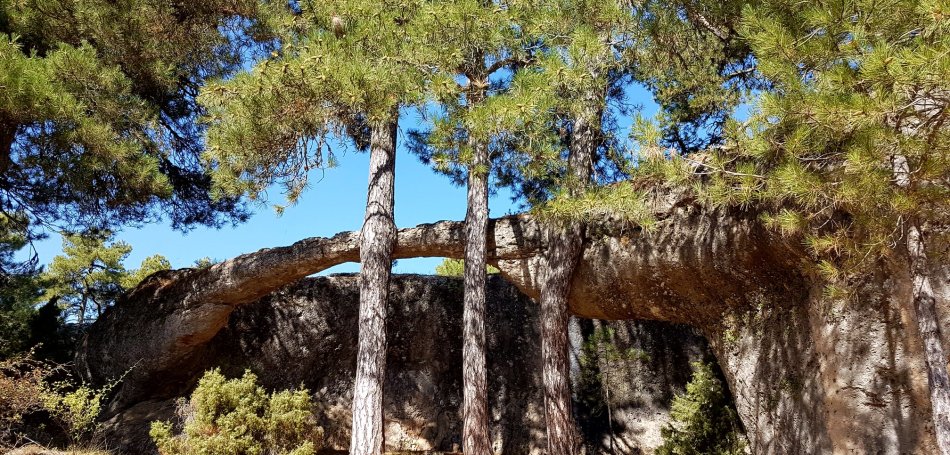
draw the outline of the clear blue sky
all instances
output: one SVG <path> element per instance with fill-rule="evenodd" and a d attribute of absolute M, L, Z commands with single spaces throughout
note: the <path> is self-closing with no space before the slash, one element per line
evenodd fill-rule
<path fill-rule="evenodd" d="M 167 257 L 175 268 L 191 266 L 195 260 L 205 257 L 222 260 L 263 248 L 287 245 L 304 238 L 317 236 L 326 237 L 342 231 L 358 230 L 361 225 L 365 207 L 368 176 L 368 154 L 352 151 L 338 157 L 339 164 L 336 168 L 312 172 L 310 187 L 301 196 L 297 205 L 287 208 L 282 216 L 277 217 L 270 206 L 259 206 L 250 220 L 237 226 L 214 229 L 199 227 L 185 233 L 173 230 L 165 223 L 148 225 L 141 228 L 125 228 L 116 237 L 132 245 L 133 251 L 126 261 L 127 268 L 136 268 L 143 258 L 155 254 Z M 466 211 L 465 190 L 452 184 L 447 177 L 437 175 L 401 144 L 407 129 L 419 125 L 415 115 L 409 112 L 403 122 L 396 164 L 395 197 L 396 224 L 399 228 L 446 219 L 463 220 Z M 394 271 L 398 273 L 432 273 L 441 258 L 418 258 L 398 261 Z M 55 232 L 46 240 L 35 243 L 41 264 L 48 264 L 54 256 L 61 253 L 61 239 Z M 495 217 L 515 212 L 516 208 L 507 191 L 501 191 L 490 199 L 490 216 Z M 627 101 L 644 105 L 644 115 L 652 115 L 657 109 L 648 93 L 638 87 L 630 87 Z M 358 263 L 349 263 L 334 267 L 322 273 L 358 272 Z M 269 195 L 273 203 L 283 203 L 283 196 L 276 191 Z M 624 119 L 623 128 L 629 127 L 629 119 Z"/>

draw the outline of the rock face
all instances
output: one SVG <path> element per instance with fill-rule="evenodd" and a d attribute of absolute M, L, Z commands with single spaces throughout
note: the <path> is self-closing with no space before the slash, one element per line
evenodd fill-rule
<path fill-rule="evenodd" d="M 358 289 L 356 276 L 340 275 L 303 280 L 234 311 L 225 328 L 212 339 L 187 371 L 175 375 L 178 379 L 159 378 L 155 382 L 137 384 L 139 399 L 134 402 L 114 402 L 106 438 L 127 452 L 140 453 L 149 446 L 147 423 L 152 420 L 169 418 L 174 411 L 174 399 L 187 394 L 205 369 L 218 367 L 231 378 L 250 368 L 265 387 L 279 389 L 303 386 L 313 392 L 319 418 L 333 448 L 344 449 L 349 441 L 349 417 L 356 353 Z M 625 453 L 649 452 L 660 443 L 659 429 L 668 419 L 668 408 L 675 392 L 682 391 L 691 373 L 689 363 L 710 354 L 703 338 L 685 326 L 654 322 L 605 322 L 577 319 L 573 324 L 575 379 L 587 382 L 576 385 L 578 411 L 587 441 L 597 454 L 611 443 L 600 381 L 610 382 L 614 433 L 613 444 Z M 386 386 L 386 440 L 390 450 L 450 450 L 460 442 L 462 282 L 455 278 L 397 274 L 392 283 L 388 327 L 389 348 Z M 538 454 L 545 445 L 537 305 L 497 275 L 488 281 L 487 334 L 491 433 L 495 454 Z M 634 348 L 638 356 L 610 362 L 598 359 L 582 346 L 594 334 L 610 334 L 618 349 Z"/>
<path fill-rule="evenodd" d="M 938 453 L 933 429 L 923 348 L 915 329 L 914 311 L 909 307 L 910 279 L 899 267 L 882 267 L 880 272 L 868 278 L 850 299 L 832 299 L 825 297 L 824 287 L 816 285 L 804 295 L 790 295 L 785 300 L 772 300 L 757 308 L 727 312 L 720 322 L 704 328 L 736 398 L 736 404 L 755 453 L 832 453 L 929 454 Z M 950 296 L 946 271 L 935 270 L 934 275 L 939 277 L 940 310 L 945 345 L 950 324 Z"/>
<path fill-rule="evenodd" d="M 898 252 L 867 267 L 866 274 L 851 284 L 854 292 L 846 298 L 828 298 L 800 241 L 787 239 L 762 227 L 755 212 L 704 206 L 681 193 L 657 191 L 653 203 L 655 229 L 645 230 L 607 220 L 589 225 L 583 256 L 573 279 L 569 307 L 576 316 L 609 320 L 644 319 L 686 324 L 705 334 L 724 372 L 755 454 L 858 453 L 936 453 L 923 346 L 917 326 L 909 261 Z M 104 315 L 91 330 L 77 362 L 87 378 L 98 383 L 117 377 L 136 364 L 112 405 L 114 412 L 150 398 L 162 384 L 186 384 L 206 362 L 212 339 L 232 323 L 231 313 L 285 284 L 358 256 L 357 233 L 344 233 L 330 239 L 308 239 L 288 247 L 265 250 L 229 260 L 205 270 L 176 271 L 153 276 Z M 516 287 L 530 297 L 538 297 L 538 252 L 546 248 L 539 236 L 538 222 L 527 216 L 512 216 L 490 222 L 489 258 Z M 396 258 L 423 256 L 461 257 L 463 248 L 461 223 L 442 222 L 400 230 Z M 932 250 L 944 252 L 930 265 L 943 344 L 950 347 L 950 267 L 945 263 L 947 245 L 932 245 Z"/>

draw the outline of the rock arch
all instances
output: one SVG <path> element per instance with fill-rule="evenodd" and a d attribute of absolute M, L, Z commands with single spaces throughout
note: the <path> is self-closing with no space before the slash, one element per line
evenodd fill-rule
<path fill-rule="evenodd" d="M 806 257 L 800 245 L 765 230 L 754 212 L 704 206 L 681 192 L 658 192 L 652 199 L 656 228 L 645 230 L 608 219 L 589 225 L 583 260 L 573 278 L 570 308 L 577 316 L 602 319 L 648 319 L 684 323 L 697 327 L 707 337 L 727 377 L 755 453 L 936 453 L 922 347 L 915 333 L 912 309 L 907 307 L 910 281 L 903 268 L 885 264 L 848 302 L 826 299 L 822 286 L 803 272 Z M 141 399 L 145 392 L 135 385 L 157 383 L 149 378 L 161 377 L 171 385 L 201 357 L 205 344 L 226 325 L 232 311 L 295 281 L 340 263 L 358 260 L 358 232 L 345 232 L 330 238 L 310 238 L 286 247 L 267 249 L 236 257 L 203 270 L 187 269 L 155 274 L 122 299 L 91 328 L 76 360 L 81 372 L 95 383 L 129 373 L 111 404 L 115 410 Z M 544 247 L 536 220 L 525 214 L 490 221 L 489 258 L 502 274 L 528 295 L 537 298 L 536 257 Z M 394 259 L 427 256 L 461 257 L 464 249 L 462 222 L 443 221 L 400 230 Z M 942 265 L 934 268 L 942 316 L 950 312 L 950 269 Z"/>

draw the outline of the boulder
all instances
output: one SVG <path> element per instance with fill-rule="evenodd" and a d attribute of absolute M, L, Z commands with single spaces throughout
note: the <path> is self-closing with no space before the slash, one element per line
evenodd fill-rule
<path fill-rule="evenodd" d="M 357 344 L 358 284 L 356 275 L 307 278 L 235 310 L 228 321 L 192 361 L 188 370 L 134 385 L 137 401 L 114 402 L 104 426 L 111 447 L 130 454 L 154 450 L 147 435 L 149 422 L 173 418 L 177 398 L 189 395 L 204 370 L 219 367 L 227 377 L 239 377 L 246 368 L 257 374 L 260 383 L 268 389 L 308 388 L 313 394 L 316 412 L 332 449 L 345 450 L 349 441 L 350 409 Z M 691 374 L 690 362 L 710 356 L 704 338 L 686 326 L 659 322 L 573 320 L 575 380 L 609 381 L 611 388 L 610 409 L 614 433 L 611 441 L 601 383 L 574 387 L 587 392 L 575 402 L 587 443 L 599 454 L 612 443 L 624 453 L 649 453 L 661 442 L 659 430 L 668 420 L 672 395 L 683 390 Z M 387 448 L 396 451 L 448 451 L 461 442 L 461 323 L 463 283 L 458 278 L 397 274 L 392 281 L 387 329 L 388 349 L 385 406 Z M 487 330 L 491 436 L 496 454 L 541 454 L 545 445 L 541 381 L 538 306 L 500 276 L 489 279 L 487 298 Z M 634 349 L 639 355 L 613 361 L 585 358 L 584 343 L 595 333 L 609 333 L 618 350 Z M 141 306 L 143 316 L 160 309 Z M 597 368 L 593 375 L 581 368 Z M 147 340 L 127 340 L 130 344 Z"/>

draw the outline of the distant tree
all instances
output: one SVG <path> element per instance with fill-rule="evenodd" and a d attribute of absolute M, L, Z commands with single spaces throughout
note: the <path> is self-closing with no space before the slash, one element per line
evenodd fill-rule
<path fill-rule="evenodd" d="M 4 215 L 0 214 L 0 359 L 6 359 L 29 348 L 29 340 L 31 336 L 31 322 L 36 316 L 35 306 L 41 294 L 41 286 L 39 278 L 40 269 L 30 262 L 18 262 L 14 255 L 27 244 L 27 238 L 16 222 L 12 222 Z"/>
<path fill-rule="evenodd" d="M 661 431 L 663 442 L 656 450 L 657 455 L 739 455 L 745 453 L 745 439 L 742 433 L 740 422 L 723 381 L 718 377 L 711 364 L 700 362 L 693 362 L 694 373 L 686 388 L 685 392 L 674 397 L 671 407 L 670 421 Z"/>
<path fill-rule="evenodd" d="M 203 257 L 194 261 L 194 268 L 200 269 L 204 269 L 216 264 L 220 262 L 219 260 L 209 257 Z"/>
<path fill-rule="evenodd" d="M 138 269 L 128 271 L 121 284 L 125 290 L 131 290 L 140 284 L 144 279 L 158 271 L 168 270 L 172 268 L 169 260 L 160 254 L 157 254 L 147 257 L 141 261 Z"/>
<path fill-rule="evenodd" d="M 46 285 L 44 297 L 48 300 L 57 299 L 67 318 L 75 318 L 80 328 L 89 320 L 93 320 L 100 316 L 105 309 L 113 304 L 116 298 L 123 292 L 134 287 L 147 276 L 157 271 L 171 268 L 168 260 L 159 255 L 151 256 L 143 260 L 139 269 L 127 270 L 123 263 L 132 250 L 130 245 L 121 241 L 111 242 L 113 235 L 107 231 L 98 233 L 68 234 L 63 236 L 63 255 L 55 256 L 47 271 L 43 273 L 43 279 Z"/>
<path fill-rule="evenodd" d="M 627 382 L 625 375 L 633 362 L 649 361 L 649 355 L 643 350 L 631 347 L 622 350 L 619 346 L 614 329 L 606 326 L 596 327 L 584 341 L 578 360 L 579 372 L 576 394 L 590 417 L 604 415 L 607 420 L 610 453 L 616 453 L 611 391 L 617 389 L 615 384 Z"/>
<path fill-rule="evenodd" d="M 436 275 L 454 277 L 463 277 L 465 260 L 459 259 L 445 258 L 441 264 L 437 265 L 434 271 Z M 491 265 L 486 265 L 486 273 L 491 274 L 500 273 L 499 269 Z"/>

